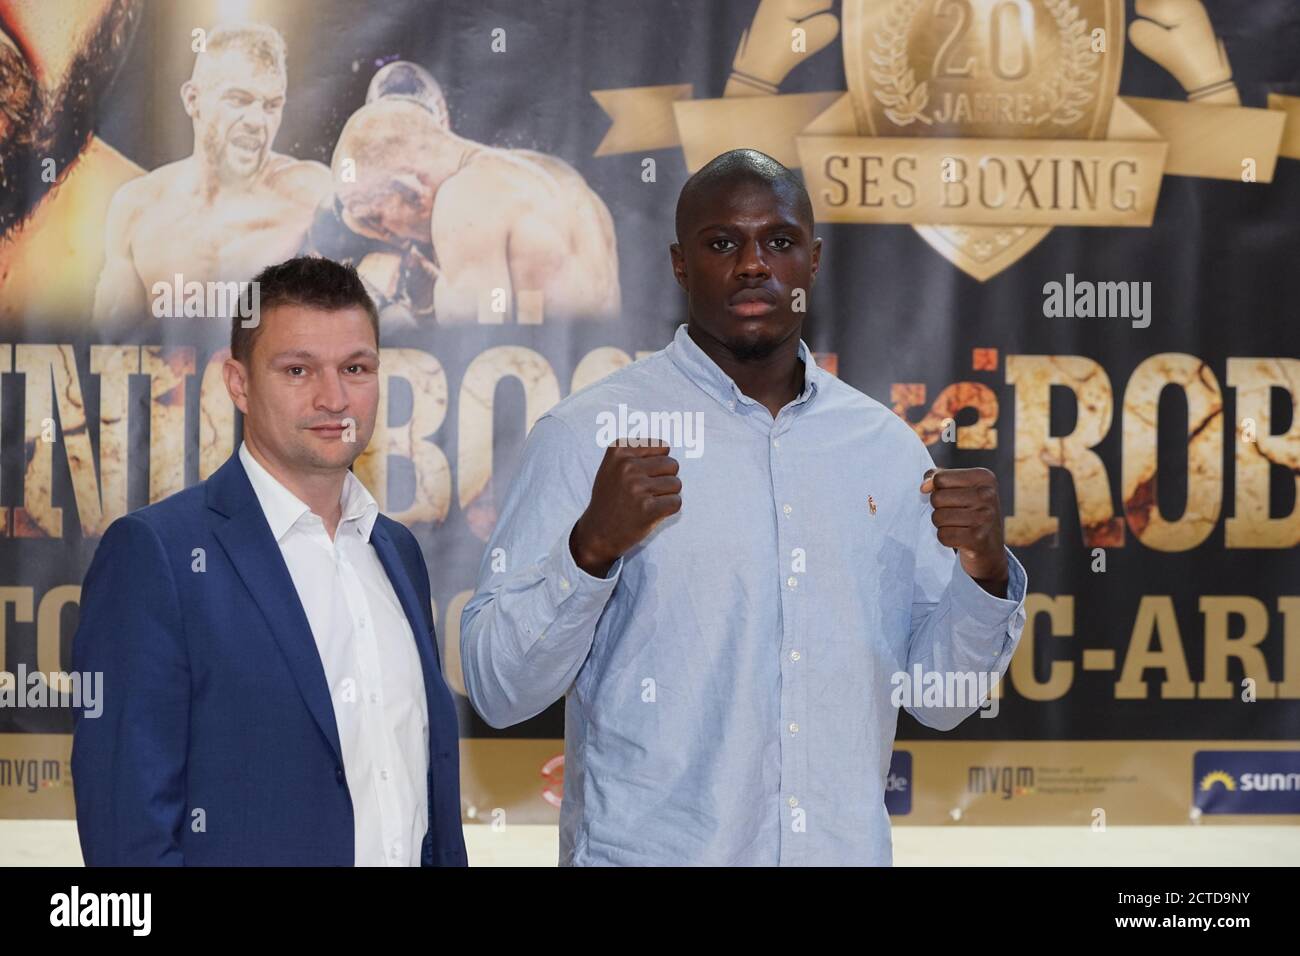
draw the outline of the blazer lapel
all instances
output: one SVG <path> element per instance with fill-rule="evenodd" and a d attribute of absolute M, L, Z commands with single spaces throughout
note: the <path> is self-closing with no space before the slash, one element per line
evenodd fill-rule
<path fill-rule="evenodd" d="M 267 622 L 282 652 L 303 699 L 332 749 L 338 765 L 342 766 L 341 747 L 327 680 L 314 637 L 291 576 L 238 456 L 234 455 L 207 481 L 207 505 L 228 519 L 217 524 L 214 533 Z"/>
<path fill-rule="evenodd" d="M 432 707 L 432 679 L 438 672 L 437 648 L 433 646 L 432 637 L 420 608 L 418 596 L 394 544 L 382 522 L 376 520 L 371 533 L 371 542 L 393 586 L 412 629 L 424 672 L 427 692 Z"/>

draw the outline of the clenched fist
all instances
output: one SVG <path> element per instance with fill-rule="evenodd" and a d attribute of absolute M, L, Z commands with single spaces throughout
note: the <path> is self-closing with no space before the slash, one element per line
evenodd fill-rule
<path fill-rule="evenodd" d="M 678 462 L 668 454 L 670 448 L 665 444 L 626 439 L 608 447 L 594 480 L 590 503 L 570 534 L 570 548 L 576 563 L 582 570 L 596 577 L 604 577 L 621 555 L 644 539 L 658 522 L 680 510 L 682 484 L 678 476 Z"/>
<path fill-rule="evenodd" d="M 998 597 L 1005 597 L 1009 571 L 1004 544 L 1003 525 L 996 476 L 986 468 L 964 468 L 960 469 L 928 469 L 919 490 L 929 496 L 934 510 L 931 517 L 941 544 L 957 549 L 964 571 L 988 592 Z"/>

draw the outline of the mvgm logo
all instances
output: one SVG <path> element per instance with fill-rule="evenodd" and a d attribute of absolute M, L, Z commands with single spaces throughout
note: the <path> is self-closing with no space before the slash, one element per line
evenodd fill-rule
<path fill-rule="evenodd" d="M 1009 800 L 1016 796 L 1028 796 L 1036 792 L 1034 767 L 1028 766 L 968 766 L 967 771 L 967 792 L 971 794 L 1000 794 L 1002 799 Z"/>
<path fill-rule="evenodd" d="M 1199 751 L 1194 754 L 1193 783 L 1194 805 L 1204 813 L 1225 814 L 1300 814 L 1300 751 Z"/>

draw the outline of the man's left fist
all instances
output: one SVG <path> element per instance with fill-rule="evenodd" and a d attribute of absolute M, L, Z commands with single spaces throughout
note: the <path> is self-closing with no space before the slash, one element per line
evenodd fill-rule
<path fill-rule="evenodd" d="M 931 469 L 925 472 L 919 491 L 929 495 L 934 510 L 931 517 L 941 544 L 957 549 L 964 572 L 988 592 L 998 597 L 1005 597 L 1009 571 L 1004 544 L 1003 523 L 996 477 L 986 468 Z"/>

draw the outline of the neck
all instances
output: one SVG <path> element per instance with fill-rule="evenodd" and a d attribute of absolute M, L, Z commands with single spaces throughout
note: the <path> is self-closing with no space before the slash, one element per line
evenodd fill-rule
<path fill-rule="evenodd" d="M 246 433 L 244 442 L 253 458 L 287 489 L 308 506 L 314 514 L 321 518 L 329 535 L 332 540 L 341 517 L 341 497 L 347 470 L 303 473 L 289 470 L 282 467 L 264 453 Z"/>
<path fill-rule="evenodd" d="M 692 339 L 736 384 L 742 393 L 765 406 L 774 419 L 783 407 L 802 393 L 804 386 L 805 370 L 803 361 L 799 357 L 799 326 L 770 353 L 760 357 L 739 357 L 722 342 L 704 332 L 695 323 L 688 323 L 687 331 Z"/>

